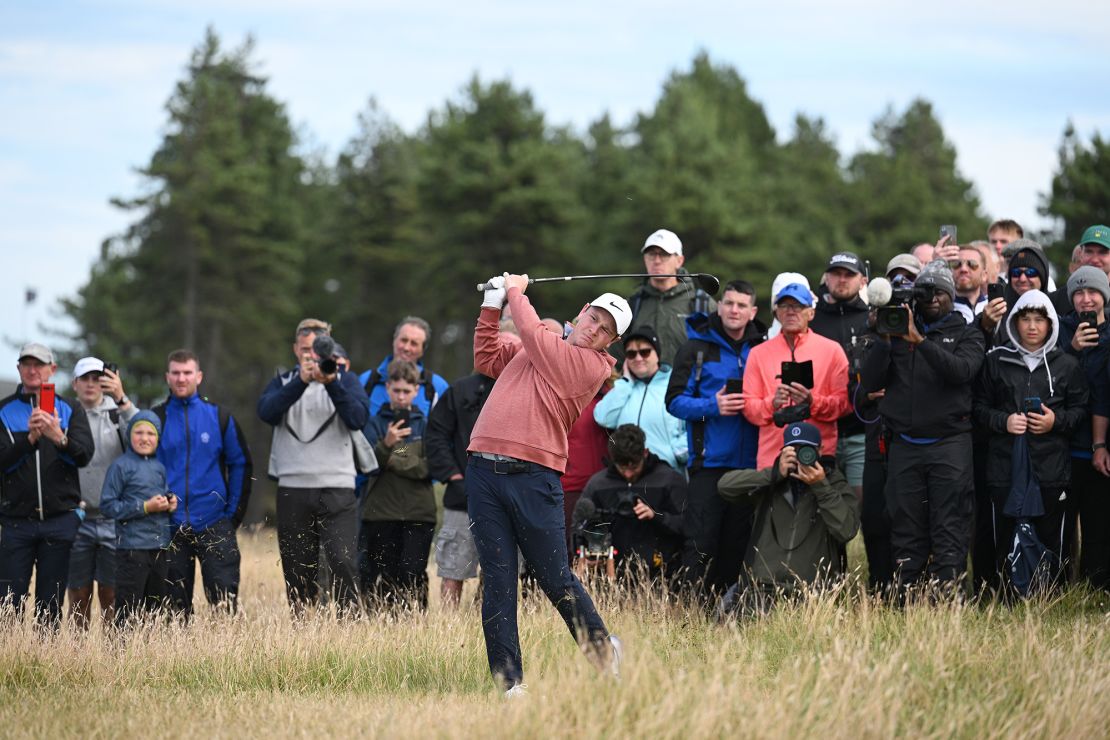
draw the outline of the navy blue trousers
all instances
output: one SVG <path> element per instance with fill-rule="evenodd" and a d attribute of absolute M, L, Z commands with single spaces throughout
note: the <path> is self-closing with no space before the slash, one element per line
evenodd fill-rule
<path fill-rule="evenodd" d="M 9 603 L 22 613 L 22 606 L 29 592 L 31 575 L 35 571 L 35 615 L 39 623 L 56 628 L 60 623 L 64 591 L 68 580 L 70 551 L 81 521 L 75 512 L 67 512 L 44 519 L 0 519 L 0 603 Z"/>
<path fill-rule="evenodd" d="M 574 638 L 581 644 L 607 642 L 608 632 L 592 601 L 568 565 L 562 491 L 559 474 L 537 465 L 532 473 L 500 474 L 472 463 L 468 466 L 465 478 L 469 514 L 483 576 L 482 620 L 490 671 L 507 689 L 522 681 L 523 671 L 517 621 L 518 547 L 531 568 L 538 584 L 560 614 Z"/>

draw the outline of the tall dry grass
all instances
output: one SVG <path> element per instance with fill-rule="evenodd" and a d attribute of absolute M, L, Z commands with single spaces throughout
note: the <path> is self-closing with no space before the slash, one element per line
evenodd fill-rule
<path fill-rule="evenodd" d="M 66 628 L 56 637 L 41 639 L 30 626 L 4 634 L 0 654 L 0 734 L 13 737 L 305 736 L 476 737 L 819 737 L 956 736 L 1103 737 L 1110 728 L 1110 640 L 1105 609 L 1089 594 L 1073 591 L 1054 601 L 994 609 L 955 604 L 893 610 L 863 597 L 856 586 L 781 609 L 770 617 L 725 628 L 661 599 L 635 600 L 599 592 L 598 601 L 609 626 L 623 638 L 628 653 L 620 683 L 593 672 L 548 604 L 531 600 L 523 606 L 521 628 L 529 695 L 524 701 L 504 702 L 487 674 L 479 618 L 468 590 L 460 613 L 444 613 L 435 599 L 428 614 L 339 623 L 323 614 L 296 624 L 288 618 L 273 534 L 243 536 L 242 613 L 233 619 L 201 611 L 189 627 L 148 627 L 122 642 L 105 638 L 96 628 L 85 636 Z"/>

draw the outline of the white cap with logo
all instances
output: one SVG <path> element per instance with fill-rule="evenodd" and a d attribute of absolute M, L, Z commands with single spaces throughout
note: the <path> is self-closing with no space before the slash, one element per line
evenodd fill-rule
<path fill-rule="evenodd" d="M 613 293 L 604 293 L 589 304 L 605 310 L 612 315 L 616 325 L 617 335 L 623 335 L 631 323 L 632 319 L 631 308 L 625 299 Z"/>
<path fill-rule="evenodd" d="M 671 255 L 682 255 L 682 244 L 679 238 L 674 232 L 664 229 L 659 229 L 652 234 L 647 238 L 641 251 L 642 252 L 653 246 L 661 248 L 667 253 Z"/>

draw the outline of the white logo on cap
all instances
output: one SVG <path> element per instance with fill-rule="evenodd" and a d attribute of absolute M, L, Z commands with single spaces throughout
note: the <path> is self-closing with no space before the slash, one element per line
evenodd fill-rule
<path fill-rule="evenodd" d="M 801 428 L 796 426 L 792 428 L 791 433 L 794 437 L 800 436 L 801 432 Z"/>

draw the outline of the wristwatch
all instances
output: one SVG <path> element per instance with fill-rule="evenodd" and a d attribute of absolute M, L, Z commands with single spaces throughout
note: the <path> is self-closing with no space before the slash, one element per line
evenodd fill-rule
<path fill-rule="evenodd" d="M 1092 452 L 1096 451 L 1100 449 L 1104 449 L 1108 447 L 1106 442 L 1097 442 L 1092 445 Z"/>
<path fill-rule="evenodd" d="M 116 402 L 117 406 L 121 408 L 126 405 L 130 404 L 130 400 L 127 395 L 122 395 Z"/>
<path fill-rule="evenodd" d="M 58 445 L 62 449 L 68 448 L 68 435 L 64 434 Z"/>

